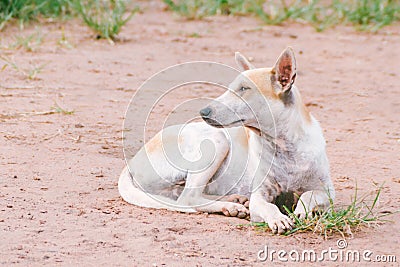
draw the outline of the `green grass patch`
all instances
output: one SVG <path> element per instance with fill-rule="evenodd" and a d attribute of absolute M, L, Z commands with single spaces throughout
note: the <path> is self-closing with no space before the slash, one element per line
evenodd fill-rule
<path fill-rule="evenodd" d="M 87 25 L 96 32 L 98 38 L 104 38 L 113 41 L 122 28 L 132 17 L 138 9 L 134 8 L 129 10 L 127 6 L 131 2 L 127 0 L 12 0 L 0 0 L 0 31 L 4 28 L 6 24 L 12 21 L 17 21 L 22 29 L 27 22 L 35 21 L 42 17 L 44 18 L 63 19 L 73 17 L 80 17 L 84 22 Z"/>
<path fill-rule="evenodd" d="M 360 197 L 357 194 L 357 188 L 356 190 L 350 204 L 345 206 L 334 206 L 332 199 L 329 208 L 324 211 L 318 211 L 308 218 L 301 220 L 294 215 L 289 209 L 285 208 L 288 215 L 294 219 L 295 225 L 292 230 L 288 231 L 283 235 L 291 235 L 295 233 L 308 232 L 318 233 L 326 238 L 338 234 L 344 237 L 352 237 L 354 233 L 366 227 L 376 226 L 385 222 L 387 222 L 386 217 L 398 212 L 381 211 L 376 207 L 382 190 L 382 185 L 374 193 L 370 193 Z M 251 223 L 246 226 L 252 227 L 257 231 L 270 231 L 267 223 Z M 240 225 L 241 228 L 246 225 Z"/>
<path fill-rule="evenodd" d="M 167 5 L 169 9 L 188 19 L 200 19 L 208 16 L 219 15 L 252 15 L 258 17 L 267 24 L 272 25 L 279 25 L 287 21 L 303 22 L 311 24 L 317 31 L 321 31 L 329 27 L 342 24 L 347 25 L 353 25 L 360 30 L 376 31 L 384 26 L 389 25 L 396 21 L 400 21 L 400 2 L 397 0 L 350 0 L 344 1 L 334 0 L 330 1 L 310 0 L 284 0 L 276 1 L 248 0 L 163 0 Z"/>
<path fill-rule="evenodd" d="M 173 11 L 189 19 L 200 19 L 208 16 L 217 15 L 244 15 L 249 13 L 254 5 L 260 5 L 265 1 L 255 0 L 248 1 L 242 0 L 176 0 L 178 1 L 170 0 L 163 0 L 166 5 Z"/>
<path fill-rule="evenodd" d="M 79 14 L 83 20 L 90 28 L 94 30 L 98 38 L 104 38 L 112 42 L 113 42 L 123 26 L 129 21 L 138 9 L 136 8 L 128 12 L 126 4 L 124 0 L 113 0 L 109 1 L 99 0 L 86 0 L 82 1 L 78 0 L 74 1 L 74 5 L 75 9 Z"/>
<path fill-rule="evenodd" d="M 18 21 L 21 28 L 23 27 L 25 23 L 32 20 L 36 20 L 39 16 L 56 18 L 61 18 L 70 15 L 72 11 L 71 6 L 70 0 L 0 0 L 0 31 L 6 24 L 6 23 L 15 18 Z"/>
<path fill-rule="evenodd" d="M 349 0 L 345 1 L 333 0 L 328 1 L 318 0 L 159 0 L 164 2 L 170 10 L 188 19 L 201 19 L 208 16 L 221 15 L 234 15 L 238 16 L 249 15 L 257 17 L 267 24 L 274 25 L 279 25 L 287 21 L 306 23 L 313 25 L 318 32 L 336 25 L 353 25 L 357 30 L 374 31 L 400 20 L 400 0 Z M 18 21 L 21 28 L 29 21 L 36 20 L 41 17 L 48 18 L 62 19 L 79 16 L 91 28 L 97 33 L 100 38 L 105 38 L 112 41 L 120 31 L 122 26 L 131 18 L 137 9 L 128 10 L 129 0 L 5 0 L 0 0 L 0 30 L 4 28 L 7 23 L 14 20 Z"/>
<path fill-rule="evenodd" d="M 360 1 L 352 1 L 352 4 L 349 6 L 344 5 L 339 1 L 335 1 L 338 10 L 340 10 L 345 15 L 346 19 L 354 25 L 361 30 L 368 30 L 375 31 L 379 29 L 384 26 L 389 25 L 395 21 L 400 21 L 400 1 L 396 0 L 385 0 L 381 1 L 375 0 L 362 0 Z"/>

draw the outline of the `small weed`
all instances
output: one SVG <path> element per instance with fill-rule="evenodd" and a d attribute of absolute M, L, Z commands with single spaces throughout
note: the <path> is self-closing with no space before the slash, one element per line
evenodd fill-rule
<path fill-rule="evenodd" d="M 193 38 L 201 38 L 202 37 L 199 33 L 195 32 L 189 34 L 187 34 L 186 37 Z"/>
<path fill-rule="evenodd" d="M 377 205 L 382 188 L 382 186 L 376 190 L 375 195 L 368 194 L 360 198 L 357 197 L 357 188 L 350 204 L 346 206 L 338 207 L 334 205 L 332 199 L 329 208 L 324 211 L 316 212 L 312 217 L 301 220 L 285 207 L 286 211 L 290 217 L 294 218 L 295 225 L 293 229 L 284 235 L 290 235 L 299 232 L 311 232 L 320 234 L 327 238 L 335 234 L 339 234 L 343 237 L 348 236 L 353 236 L 353 232 L 357 231 L 363 227 L 368 227 L 381 224 L 387 221 L 383 217 L 393 214 L 386 211 L 385 212 L 376 210 Z M 251 223 L 250 225 L 256 229 L 254 230 L 268 231 L 269 228 L 267 223 Z M 367 198 L 373 196 L 372 200 Z"/>
<path fill-rule="evenodd" d="M 15 41 L 15 42 L 8 47 L 14 49 L 18 49 L 22 48 L 28 52 L 33 52 L 42 44 L 43 40 L 43 35 L 40 30 L 37 30 L 37 31 L 27 36 L 17 35 L 16 34 Z"/>
<path fill-rule="evenodd" d="M 62 27 L 62 29 L 61 38 L 57 41 L 59 42 L 57 42 L 59 46 L 64 47 L 70 49 L 72 49 L 74 47 L 68 40 L 65 34 L 64 27 Z"/>
<path fill-rule="evenodd" d="M 120 31 L 122 26 L 124 26 L 133 16 L 138 10 L 137 8 L 130 11 L 127 10 L 126 4 L 124 0 L 112 0 L 108 1 L 104 0 L 87 0 L 83 1 L 77 0 L 74 3 L 75 9 L 80 15 L 86 24 L 98 34 L 97 37 L 100 38 L 104 38 L 108 40 L 112 43 L 117 35 Z"/>
<path fill-rule="evenodd" d="M 38 66 L 36 65 L 30 64 L 30 68 L 23 68 L 18 65 L 17 64 L 13 59 L 10 59 L 4 56 L 0 55 L 0 59 L 4 61 L 6 64 L 2 66 L 1 70 L 3 71 L 8 67 L 6 66 L 11 66 L 14 70 L 21 74 L 25 77 L 31 80 L 33 80 L 37 79 L 37 75 L 42 72 L 42 71 L 47 64 L 47 63 Z"/>
<path fill-rule="evenodd" d="M 52 112 L 53 110 L 55 114 L 56 113 L 57 113 L 65 115 L 70 115 L 74 114 L 75 111 L 73 110 L 67 110 L 63 108 L 59 105 L 58 104 L 56 101 L 53 107 L 51 107 Z"/>

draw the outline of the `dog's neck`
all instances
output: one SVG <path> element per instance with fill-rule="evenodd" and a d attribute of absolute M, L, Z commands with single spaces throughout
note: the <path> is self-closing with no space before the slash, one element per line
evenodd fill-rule
<path fill-rule="evenodd" d="M 284 150 L 288 150 L 288 147 L 293 147 L 294 144 L 298 144 L 305 140 L 308 134 L 308 128 L 311 124 L 311 117 L 303 103 L 299 93 L 297 89 L 293 87 L 293 102 L 289 104 L 283 111 L 274 118 L 274 125 L 267 127 L 262 127 L 262 129 L 258 129 L 258 135 L 264 140 Z"/>

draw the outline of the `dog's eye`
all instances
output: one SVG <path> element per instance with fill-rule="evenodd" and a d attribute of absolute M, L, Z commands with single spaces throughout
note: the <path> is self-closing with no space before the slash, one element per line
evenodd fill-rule
<path fill-rule="evenodd" d="M 242 86 L 240 89 L 240 91 L 245 91 L 250 89 L 251 88 L 247 87 Z"/>

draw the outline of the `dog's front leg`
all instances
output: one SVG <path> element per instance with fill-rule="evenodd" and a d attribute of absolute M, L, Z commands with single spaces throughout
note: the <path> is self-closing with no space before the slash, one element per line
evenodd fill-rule
<path fill-rule="evenodd" d="M 275 197 L 275 194 L 271 194 L 271 190 L 267 190 L 266 186 L 262 186 L 258 189 L 252 193 L 250 200 L 250 208 L 249 206 L 250 213 L 250 217 L 252 222 L 266 222 L 274 234 L 275 233 L 281 234 L 293 228 L 293 221 L 287 216 L 281 213 L 279 209 L 276 205 L 272 203 Z"/>
<path fill-rule="evenodd" d="M 331 197 L 328 192 L 321 190 L 310 190 L 312 191 L 307 191 L 303 193 L 300 197 L 296 207 L 294 213 L 298 218 L 303 219 L 304 219 L 310 215 L 314 210 L 319 209 L 326 209 L 330 204 L 330 199 L 332 199 L 332 195 Z"/>
<path fill-rule="evenodd" d="M 203 193 L 205 188 L 209 181 L 217 171 L 226 157 L 229 151 L 229 143 L 220 141 L 215 143 L 217 153 L 214 158 L 212 163 L 204 170 L 201 172 L 189 172 L 186 180 L 185 187 L 177 200 L 178 205 L 189 206 L 197 210 L 197 211 L 213 213 L 223 213 L 227 216 L 232 216 L 242 218 L 246 217 L 249 213 L 247 208 L 243 204 L 224 201 L 212 200 L 207 198 Z"/>

